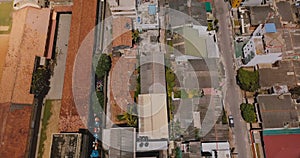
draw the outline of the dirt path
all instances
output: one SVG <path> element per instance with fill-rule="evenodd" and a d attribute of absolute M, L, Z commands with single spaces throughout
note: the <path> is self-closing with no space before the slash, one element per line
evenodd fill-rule
<path fill-rule="evenodd" d="M 52 115 L 48 121 L 49 124 L 48 125 L 46 131 L 47 138 L 46 139 L 44 142 L 44 149 L 43 156 L 41 157 L 45 158 L 50 157 L 51 144 L 52 134 L 55 133 L 59 133 L 58 127 L 59 121 L 59 117 L 61 105 L 61 101 L 59 100 L 54 100 L 53 102 L 52 100 L 51 111 Z"/>

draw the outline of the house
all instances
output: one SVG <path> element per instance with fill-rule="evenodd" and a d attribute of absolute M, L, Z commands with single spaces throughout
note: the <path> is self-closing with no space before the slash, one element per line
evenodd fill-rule
<path fill-rule="evenodd" d="M 131 18 L 125 17 L 117 17 L 112 19 L 112 37 L 113 39 L 112 44 L 113 48 L 121 47 L 128 48 L 132 47 L 132 39 L 133 41 L 132 35 L 133 23 Z"/>
<path fill-rule="evenodd" d="M 78 133 L 54 133 L 56 134 L 52 134 L 52 141 L 51 146 L 50 157 L 67 157 L 80 158 L 82 145 L 81 144 L 83 140 L 82 134 Z M 65 150 L 62 150 L 63 149 Z"/>
<path fill-rule="evenodd" d="M 259 84 L 262 89 L 269 89 L 273 86 L 278 85 L 286 85 L 289 87 L 287 88 L 292 88 L 298 85 L 300 85 L 300 81 L 298 77 L 297 77 L 300 73 L 299 69 L 300 67 L 300 62 L 295 60 L 291 61 L 279 61 L 273 64 L 261 64 L 257 65 L 257 67 L 259 74 Z"/>
<path fill-rule="evenodd" d="M 159 29 L 160 19 L 159 21 L 158 8 L 158 0 L 151 0 L 146 1 L 139 1 L 139 3 L 137 5 L 137 11 L 138 13 L 136 19 L 136 27 L 139 31 L 140 30 Z"/>
<path fill-rule="evenodd" d="M 108 155 L 109 157 L 120 158 L 135 158 L 136 156 L 136 133 L 136 129 L 132 127 L 119 127 L 117 128 L 113 128 L 105 129 L 104 128 L 103 133 L 105 136 L 102 141 L 105 149 L 108 150 Z"/>
<path fill-rule="evenodd" d="M 280 33 L 276 31 L 276 28 L 274 23 L 268 23 L 264 25 L 260 24 L 253 33 L 250 39 L 243 48 L 243 60 L 244 66 L 254 66 L 258 64 L 266 63 L 270 63 L 272 64 L 276 62 L 277 61 L 282 59 L 282 50 L 284 42 L 282 38 Z"/>
<path fill-rule="evenodd" d="M 231 156 L 231 154 L 229 142 L 202 142 L 201 145 L 201 153 L 202 157 L 219 158 L 230 158 Z"/>
<path fill-rule="evenodd" d="M 126 17 L 135 18 L 137 13 L 136 8 L 136 0 L 125 0 L 127 1 L 121 0 L 108 0 L 108 3 L 113 17 Z"/>
<path fill-rule="evenodd" d="M 269 129 L 280 129 L 287 128 L 300 127 L 300 122 L 299 118 L 300 110 L 300 105 L 295 103 L 292 99 L 292 98 L 290 93 L 286 93 L 284 94 L 259 94 L 257 97 L 257 101 L 259 112 L 260 118 L 262 122 L 262 125 L 264 130 Z"/>

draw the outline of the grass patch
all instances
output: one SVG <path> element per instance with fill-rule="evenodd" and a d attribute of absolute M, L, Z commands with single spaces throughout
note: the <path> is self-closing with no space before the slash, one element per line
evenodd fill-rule
<path fill-rule="evenodd" d="M 44 150 L 44 142 L 47 138 L 46 132 L 48 124 L 49 124 L 49 120 L 52 115 L 51 111 L 52 101 L 50 100 L 46 100 L 45 106 L 44 109 L 43 117 L 42 122 L 42 126 L 40 140 L 38 152 L 38 158 L 42 158 Z"/>
<path fill-rule="evenodd" d="M 13 6 L 13 2 L 0 2 L 0 26 L 9 26 L 9 30 L 7 31 L 0 31 L 0 34 L 6 34 L 10 32 L 12 23 L 12 16 Z"/>

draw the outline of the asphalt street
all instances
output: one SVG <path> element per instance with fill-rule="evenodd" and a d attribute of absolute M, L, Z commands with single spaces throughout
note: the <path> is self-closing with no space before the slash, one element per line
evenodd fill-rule
<path fill-rule="evenodd" d="M 239 106 L 242 102 L 242 95 L 240 90 L 237 84 L 235 79 L 236 73 L 234 65 L 234 51 L 233 42 L 232 29 L 230 19 L 230 13 L 229 8 L 227 3 L 222 0 L 217 0 L 219 1 L 214 1 L 216 17 L 219 21 L 219 31 L 218 33 L 219 45 L 224 66 L 225 70 L 226 79 L 225 90 L 225 98 L 224 102 L 225 104 L 225 108 L 228 114 L 231 114 L 234 118 L 234 122 L 235 126 L 231 129 L 233 136 L 232 143 L 235 150 L 232 152 L 236 153 L 239 158 L 251 158 L 251 148 L 248 137 L 246 124 L 242 118 L 240 112 Z"/>

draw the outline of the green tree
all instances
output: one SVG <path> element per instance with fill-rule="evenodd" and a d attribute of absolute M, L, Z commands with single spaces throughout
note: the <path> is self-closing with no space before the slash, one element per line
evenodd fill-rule
<path fill-rule="evenodd" d="M 257 117 L 255 112 L 255 108 L 254 105 L 250 104 L 242 103 L 240 106 L 241 113 L 243 118 L 246 122 L 252 123 L 257 122 Z"/>
<path fill-rule="evenodd" d="M 132 106 L 129 106 L 128 110 L 123 115 L 119 115 L 117 116 L 118 120 L 122 121 L 125 120 L 126 120 L 126 121 L 128 125 L 129 126 L 133 127 L 137 127 L 138 119 L 136 106 L 134 105 L 130 105 Z"/>
<path fill-rule="evenodd" d="M 238 83 L 241 89 L 248 91 L 253 92 L 259 89 L 259 76 L 258 71 L 249 71 L 242 68 L 240 68 L 237 73 Z"/>
<path fill-rule="evenodd" d="M 299 98 L 300 94 L 300 86 L 296 86 L 298 87 L 291 88 L 289 91 L 292 95 L 292 97 L 296 99 Z"/>
<path fill-rule="evenodd" d="M 49 78 L 50 80 L 50 75 L 51 75 L 48 69 L 44 66 L 45 67 L 38 67 L 36 71 L 33 74 L 32 78 L 31 91 L 35 96 L 40 97 L 44 97 L 48 92 L 50 88 L 50 83 Z"/>
<path fill-rule="evenodd" d="M 134 43 L 138 43 L 139 39 L 139 31 L 138 30 L 134 30 L 132 33 L 132 36 Z"/>
<path fill-rule="evenodd" d="M 97 77 L 102 79 L 110 69 L 111 67 L 111 60 L 110 56 L 109 56 L 106 54 L 101 54 L 100 59 L 99 57 L 98 63 L 96 69 L 96 73 Z"/>

